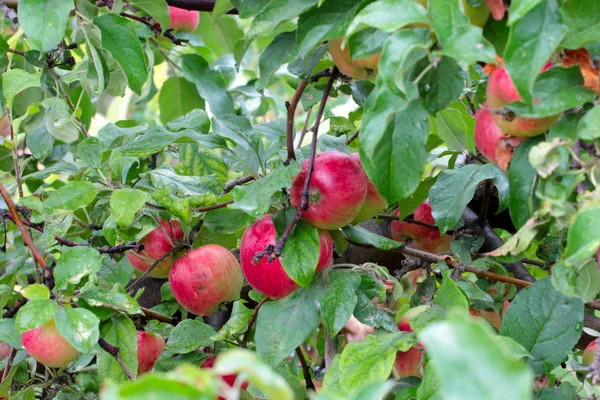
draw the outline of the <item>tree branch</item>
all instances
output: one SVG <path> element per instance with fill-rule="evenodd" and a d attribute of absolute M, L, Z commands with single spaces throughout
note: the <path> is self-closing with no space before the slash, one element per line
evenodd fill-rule
<path fill-rule="evenodd" d="M 357 130 L 351 137 L 347 139 L 346 144 L 347 145 L 348 145 L 358 137 L 360 133 L 360 130 Z"/>
<path fill-rule="evenodd" d="M 168 316 L 154 311 L 143 307 L 140 307 L 140 308 L 144 314 L 147 320 L 155 320 L 175 325 L 179 322 L 179 319 L 174 317 L 170 317 Z"/>
<path fill-rule="evenodd" d="M 245 184 L 246 183 L 250 182 L 256 179 L 253 174 L 252 176 L 252 174 L 226 182 L 224 185 L 223 191 L 220 196 L 222 196 L 232 191 L 236 186 Z"/>
<path fill-rule="evenodd" d="M 98 341 L 99 346 L 108 353 L 113 356 L 124 372 L 128 379 L 133 380 L 134 377 L 125 365 L 118 355 L 120 350 L 119 347 L 111 345 L 102 338 L 101 337 Z"/>
<path fill-rule="evenodd" d="M 308 80 L 302 79 L 299 83 L 291 102 L 288 104 L 286 104 L 287 108 L 286 135 L 287 159 L 284 164 L 288 165 L 290 161 L 296 159 L 294 149 L 294 119 L 297 106 L 308 84 Z"/>
<path fill-rule="evenodd" d="M 257 305 L 254 309 L 254 311 L 250 318 L 248 322 L 248 327 L 245 333 L 244 334 L 241 345 L 244 348 L 246 348 L 251 330 L 253 325 L 256 320 L 258 313 L 260 309 L 269 299 L 269 298 L 265 296 Z"/>
<path fill-rule="evenodd" d="M 12 348 L 4 370 L 2 375 L 1 382 L 4 382 L 8 376 L 9 372 L 12 367 L 13 361 L 16 355 L 17 351 L 15 348 Z"/>
<path fill-rule="evenodd" d="M 297 347 L 295 351 L 299 359 L 302 369 L 305 382 L 305 385 L 307 389 L 315 390 L 315 387 L 310 374 L 310 370 L 306 362 L 306 360 L 302 351 L 300 347 Z"/>

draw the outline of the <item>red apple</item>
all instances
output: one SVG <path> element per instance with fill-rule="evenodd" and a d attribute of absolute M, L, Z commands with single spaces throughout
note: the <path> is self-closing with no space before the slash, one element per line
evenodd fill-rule
<path fill-rule="evenodd" d="M 137 331 L 138 341 L 138 375 L 152 370 L 159 356 L 163 353 L 165 345 L 165 340 L 159 335 L 144 331 Z"/>
<path fill-rule="evenodd" d="M 391 228 L 391 233 L 394 240 L 405 242 L 409 247 L 433 253 L 440 253 L 450 250 L 451 236 L 447 235 L 441 236 L 439 230 L 403 221 L 392 221 Z M 435 222 L 432 215 L 431 208 L 428 199 L 413 212 L 414 219 L 431 225 Z M 395 217 L 400 215 L 399 209 L 394 213 Z"/>
<path fill-rule="evenodd" d="M 586 346 L 583 353 L 582 362 L 583 364 L 588 366 L 592 364 L 594 360 L 596 354 L 598 350 L 598 341 L 594 340 Z"/>
<path fill-rule="evenodd" d="M 507 170 L 514 151 L 519 144 L 527 138 L 523 137 L 510 136 L 501 131 L 494 121 L 491 113 L 485 103 L 475 114 L 476 120 L 474 134 L 475 143 L 478 149 L 488 160 L 497 165 L 503 170 Z"/>
<path fill-rule="evenodd" d="M 470 314 L 477 319 L 484 318 L 498 330 L 500 330 L 501 326 L 501 322 L 500 317 L 497 312 L 491 311 L 487 311 L 476 309 L 472 307 L 469 310 Z"/>
<path fill-rule="evenodd" d="M 48 367 L 63 368 L 70 364 L 77 356 L 79 352 L 57 331 L 55 320 L 51 320 L 37 328 L 25 332 L 21 337 L 23 346 L 29 355 L 46 366 Z"/>
<path fill-rule="evenodd" d="M 221 375 L 220 377 L 223 382 L 230 387 L 234 386 L 236 378 L 237 378 L 237 374 L 229 374 L 227 375 Z M 203 361 L 203 365 L 202 363 L 201 368 L 206 369 L 213 369 L 215 362 L 215 357 L 209 357 Z M 243 390 L 247 389 L 248 385 L 248 382 L 243 382 L 240 387 Z M 218 400 L 227 400 L 223 397 L 219 397 Z"/>
<path fill-rule="evenodd" d="M 421 365 L 423 354 L 422 346 L 418 344 L 405 352 L 397 352 L 395 366 L 400 378 L 408 377 L 409 376 L 422 377 L 422 373 L 419 367 Z M 409 310 L 403 315 L 398 323 L 399 330 L 405 332 L 413 332 L 409 322 L 410 319 L 424 312 L 428 308 L 425 306 L 419 306 Z"/>
<path fill-rule="evenodd" d="M 504 107 L 508 104 L 522 99 L 506 70 L 502 65 L 493 69 L 488 79 L 487 94 L 487 103 L 491 110 L 492 117 L 502 132 L 510 135 L 522 137 L 529 137 L 538 135 L 549 129 L 558 119 L 560 115 L 549 116 L 542 118 L 527 118 L 516 115 L 510 111 L 505 112 Z M 548 64 L 544 69 L 550 68 Z"/>
<path fill-rule="evenodd" d="M 235 300 L 240 294 L 243 283 L 243 277 L 240 264 L 232 253 L 222 246 L 215 244 L 209 244 L 189 252 L 177 260 L 170 271 L 169 280 L 172 293 L 180 305 L 190 312 L 200 316 L 213 314 L 221 303 Z"/>
<path fill-rule="evenodd" d="M 338 38 L 328 41 L 329 51 L 334 62 L 340 71 L 351 78 L 359 80 L 374 79 L 378 71 L 378 64 L 381 54 L 376 54 L 363 59 L 354 60 L 350 59 L 349 48 L 347 42 L 344 48 L 341 47 L 342 45 L 343 38 Z"/>
<path fill-rule="evenodd" d="M 168 6 L 169 10 L 171 22 L 169 28 L 177 31 L 192 32 L 196 30 L 199 24 L 199 20 L 200 16 L 198 11 L 187 10 L 175 7 Z"/>
<path fill-rule="evenodd" d="M 387 206 L 387 203 L 380 195 L 372 181 L 367 177 L 367 195 L 363 206 L 358 214 L 352 222 L 352 223 L 356 223 L 367 220 L 372 218 L 384 210 Z M 352 158 L 356 161 L 362 166 L 360 161 L 360 157 L 358 153 L 353 153 Z"/>
<path fill-rule="evenodd" d="M 268 245 L 274 245 L 276 241 L 276 231 L 270 214 L 264 216 L 246 229 L 241 239 L 240 258 L 243 272 L 250 285 L 256 290 L 269 297 L 275 299 L 284 298 L 299 287 L 286 273 L 278 259 L 269 262 L 267 257 L 262 257 L 256 264 L 253 259 L 257 253 L 264 251 Z M 332 263 L 333 245 L 329 232 L 319 230 L 320 246 L 320 257 L 315 271 L 321 270 Z"/>
<path fill-rule="evenodd" d="M 127 253 L 127 258 L 134 268 L 144 273 L 156 261 L 172 250 L 174 242 L 181 241 L 184 235 L 179 223 L 175 220 L 167 221 L 159 219 L 160 226 L 152 231 L 138 242 L 145 245 L 145 249 L 140 252 L 134 251 Z M 174 261 L 174 254 L 161 261 L 150 273 L 149 276 L 155 278 L 167 278 Z"/>
<path fill-rule="evenodd" d="M 309 206 L 303 215 L 304 219 L 317 228 L 328 230 L 335 230 L 347 225 L 355 219 L 361 210 L 367 196 L 367 186 L 368 180 L 359 163 L 354 160 L 350 155 L 337 151 L 330 151 L 316 155 L 314 166 L 309 187 Z M 295 208 L 299 207 L 302 193 L 309 166 L 309 160 L 302 162 L 302 171 L 293 178 L 292 187 L 290 192 L 291 202 Z"/>

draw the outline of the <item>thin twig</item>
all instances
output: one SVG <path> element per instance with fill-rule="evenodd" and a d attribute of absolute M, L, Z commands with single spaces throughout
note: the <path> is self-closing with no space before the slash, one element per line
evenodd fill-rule
<path fill-rule="evenodd" d="M 325 350 L 324 354 L 325 368 L 327 371 L 333 363 L 334 358 L 337 353 L 338 348 L 337 335 L 333 338 L 330 337 L 329 331 L 326 327 L 325 334 Z"/>
<path fill-rule="evenodd" d="M 220 196 L 222 196 L 232 191 L 236 186 L 245 184 L 246 183 L 250 182 L 256 179 L 254 175 L 250 174 L 243 177 L 238 178 L 231 181 L 229 181 L 224 184 L 223 191 Z"/>
<path fill-rule="evenodd" d="M 161 257 L 153 262 L 153 264 L 139 277 L 135 280 L 130 283 L 126 288 L 127 292 L 131 295 L 136 287 L 140 284 L 142 280 L 146 278 L 152 271 L 156 266 L 176 252 L 186 247 L 184 244 L 180 244 L 175 246 Z"/>
<path fill-rule="evenodd" d="M 313 108 L 311 105 L 306 112 L 306 115 L 304 125 L 301 132 L 300 136 L 297 136 L 295 139 L 294 147 L 297 149 L 301 147 L 305 136 L 309 129 L 309 124 Z"/>
<path fill-rule="evenodd" d="M 301 365 L 304 377 L 306 389 L 315 390 L 315 387 L 310 374 L 310 370 L 307 364 L 303 353 L 300 347 L 297 347 L 296 350 L 295 350 Z"/>
<path fill-rule="evenodd" d="M 439 230 L 438 226 L 433 225 L 411 218 L 406 217 L 402 221 L 418 225 L 429 228 L 435 230 Z M 376 216 L 373 218 L 383 220 L 400 221 L 400 217 L 392 215 L 380 214 Z"/>
<path fill-rule="evenodd" d="M 253 325 L 256 320 L 258 313 L 260 309 L 269 299 L 269 298 L 265 296 L 257 305 L 254 309 L 254 311 L 250 318 L 248 322 L 248 327 L 244 335 L 241 343 L 241 347 L 246 348 L 251 330 Z"/>
<path fill-rule="evenodd" d="M 27 298 L 19 298 L 21 299 L 17 299 L 13 305 L 7 309 L 6 313 L 4 314 L 3 318 L 11 318 L 16 315 L 20 308 L 24 306 L 27 302 Z"/>
<path fill-rule="evenodd" d="M 203 225 L 204 221 L 204 217 L 200 217 L 198 221 L 192 228 L 189 233 L 187 241 L 189 246 L 192 247 L 195 240 Z"/>
<path fill-rule="evenodd" d="M 353 141 L 359 136 L 360 130 L 357 130 L 351 137 L 347 139 L 346 144 L 347 145 L 348 145 Z"/>
<path fill-rule="evenodd" d="M 102 338 L 101 337 L 98 341 L 99 346 L 108 353 L 113 356 L 124 372 L 128 379 L 132 380 L 135 378 L 128 369 L 122 360 L 119 356 L 119 351 L 120 351 L 119 347 L 111 345 L 107 341 Z"/>
<path fill-rule="evenodd" d="M 154 311 L 143 307 L 140 307 L 146 318 L 146 319 L 151 320 L 155 320 L 175 325 L 179 322 L 179 319 L 174 317 L 170 317 L 168 316 Z"/>
<path fill-rule="evenodd" d="M 194 209 L 194 211 L 199 212 L 206 212 L 226 207 L 234 202 L 233 200 L 230 200 L 225 202 L 216 204 L 215 205 L 197 208 Z"/>
<path fill-rule="evenodd" d="M 296 159 L 294 149 L 294 120 L 296 109 L 307 86 L 309 82 L 305 79 L 302 79 L 299 83 L 297 88 L 291 101 L 287 106 L 286 136 L 287 158 L 285 165 L 289 164 L 290 161 Z"/>

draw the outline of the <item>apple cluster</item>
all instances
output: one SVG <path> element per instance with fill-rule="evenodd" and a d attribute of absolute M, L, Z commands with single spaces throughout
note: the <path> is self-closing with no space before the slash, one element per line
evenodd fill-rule
<path fill-rule="evenodd" d="M 480 152 L 490 161 L 502 169 L 507 170 L 515 148 L 528 137 L 536 136 L 545 132 L 557 121 L 560 115 L 556 115 L 540 118 L 530 118 L 519 116 L 505 107 L 510 103 L 523 100 L 508 73 L 502 65 L 494 68 L 489 76 L 487 87 L 487 102 L 482 105 L 475 115 L 475 143 Z M 542 72 L 551 67 L 550 62 L 544 68 Z"/>

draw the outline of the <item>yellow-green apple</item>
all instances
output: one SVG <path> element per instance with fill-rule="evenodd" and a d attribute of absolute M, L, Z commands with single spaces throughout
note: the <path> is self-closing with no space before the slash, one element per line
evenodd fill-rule
<path fill-rule="evenodd" d="M 243 283 L 243 277 L 240 265 L 234 255 L 228 249 L 216 244 L 209 244 L 188 252 L 175 262 L 169 274 L 170 288 L 175 298 L 181 306 L 190 312 L 200 316 L 205 316 L 214 313 L 221 303 L 235 300 L 240 294 Z"/>
<path fill-rule="evenodd" d="M 497 125 L 493 119 L 491 113 L 485 104 L 475 113 L 476 124 L 475 122 L 474 137 L 476 146 L 481 153 L 491 162 L 497 165 L 503 170 L 507 170 L 515 149 L 526 137 L 518 137 L 505 134 Z"/>
<path fill-rule="evenodd" d="M 528 137 L 539 135 L 549 129 L 559 118 L 561 114 L 540 118 L 527 118 L 519 116 L 504 108 L 508 104 L 522 100 L 522 98 L 505 68 L 502 66 L 494 67 L 489 77 L 487 87 L 487 103 L 492 115 L 492 117 L 502 132 L 513 136 Z M 547 64 L 542 71 L 551 67 L 551 64 Z"/>
<path fill-rule="evenodd" d="M 342 46 L 343 38 L 332 39 L 328 41 L 329 51 L 335 64 L 340 71 L 346 75 L 354 79 L 361 80 L 374 79 L 378 71 L 378 64 L 381 54 L 376 54 L 363 59 L 354 60 L 350 58 L 348 42 L 343 49 Z"/>
<path fill-rule="evenodd" d="M 169 28 L 177 31 L 192 32 L 196 30 L 199 24 L 199 12 L 197 11 L 187 10 L 175 7 L 169 6 L 169 10 L 171 22 Z"/>
<path fill-rule="evenodd" d="M 308 209 L 304 211 L 303 218 L 312 225 L 318 228 L 328 230 L 335 230 L 347 225 L 353 221 L 362 209 L 367 195 L 367 178 L 360 165 L 352 156 L 338 151 L 330 151 L 316 155 L 314 166 L 308 190 Z M 309 160 L 304 160 L 301 172 L 293 178 L 290 194 L 291 203 L 297 208 L 299 208 L 309 166 Z"/>
<path fill-rule="evenodd" d="M 29 355 L 41 363 L 48 367 L 63 368 L 70 364 L 78 356 L 78 351 L 59 333 L 54 319 L 51 320 L 36 328 L 25 332 L 21 338 L 23 346 Z"/>
<path fill-rule="evenodd" d="M 262 252 L 270 245 L 275 245 L 277 239 L 275 227 L 272 220 L 272 215 L 267 214 L 246 229 L 241 239 L 240 252 L 240 259 L 243 272 L 250 285 L 256 290 L 268 297 L 275 299 L 283 298 L 293 292 L 299 286 L 287 275 L 278 258 L 270 262 L 266 256 L 255 262 L 254 258 L 258 252 Z M 332 263 L 333 245 L 331 237 L 327 231 L 319 230 L 320 250 L 316 271 L 321 270 Z"/>
<path fill-rule="evenodd" d="M 441 236 L 439 230 L 416 224 L 403 221 L 394 220 L 391 225 L 391 232 L 393 240 L 401 241 L 411 247 L 416 249 L 434 253 L 439 253 L 447 251 L 450 249 L 451 236 L 446 234 Z M 428 199 L 414 211 L 413 215 L 415 220 L 431 225 L 435 222 L 432 214 L 432 210 Z M 400 210 L 396 210 L 394 216 L 400 216 Z"/>
<path fill-rule="evenodd" d="M 179 223 L 175 220 L 166 221 L 159 218 L 160 226 L 153 230 L 138 242 L 144 245 L 144 251 L 132 251 L 127 254 L 127 258 L 134 268 L 142 272 L 144 272 L 150 268 L 155 261 L 160 259 L 166 254 L 173 249 L 174 243 L 183 239 L 184 235 Z M 170 255 L 160 262 L 149 274 L 150 277 L 157 278 L 167 278 L 174 261 L 174 255 Z"/>
<path fill-rule="evenodd" d="M 387 202 L 382 198 L 377 189 L 371 180 L 367 177 L 367 195 L 363 206 L 357 215 L 351 223 L 356 223 L 367 220 L 372 218 L 384 210 L 387 206 Z M 353 159 L 361 165 L 359 153 L 353 153 L 352 155 Z"/>
<path fill-rule="evenodd" d="M 237 374 L 229 374 L 227 375 L 221 375 L 220 377 L 223 383 L 230 387 L 234 386 L 236 378 L 237 378 Z M 215 362 L 215 357 L 211 356 L 204 360 L 200 368 L 207 369 L 213 369 Z M 247 389 L 248 385 L 248 382 L 244 382 L 239 386 L 243 390 Z M 227 400 L 223 397 L 219 396 L 217 400 Z"/>
<path fill-rule="evenodd" d="M 138 375 L 152 370 L 159 356 L 163 353 L 165 345 L 165 340 L 159 335 L 144 331 L 137 331 L 138 343 Z"/>

